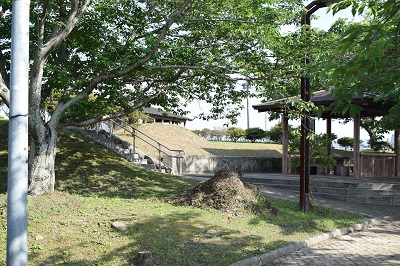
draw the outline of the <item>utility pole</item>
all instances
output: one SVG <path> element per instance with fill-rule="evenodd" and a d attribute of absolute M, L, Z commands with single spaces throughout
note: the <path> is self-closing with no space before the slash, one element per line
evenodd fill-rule
<path fill-rule="evenodd" d="M 28 174 L 28 97 L 29 71 L 29 22 L 30 0 L 13 0 L 12 6 L 11 53 L 10 80 L 10 100 L 8 158 L 8 189 L 7 198 L 8 202 L 7 209 L 7 250 L 6 254 L 7 266 L 19 266 L 28 264 L 27 247 L 27 208 Z"/>
<path fill-rule="evenodd" d="M 242 84 L 243 88 L 243 90 L 246 90 L 247 96 L 246 103 L 247 101 L 247 129 L 251 128 L 250 127 L 250 123 L 249 106 L 249 93 L 250 83 L 246 83 L 246 82 Z"/>

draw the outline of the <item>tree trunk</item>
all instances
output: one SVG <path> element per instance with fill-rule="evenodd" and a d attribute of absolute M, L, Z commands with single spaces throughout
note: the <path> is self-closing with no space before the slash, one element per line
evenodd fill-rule
<path fill-rule="evenodd" d="M 57 137 L 57 133 L 55 129 L 51 129 L 46 126 L 45 132 L 46 133 L 38 137 L 33 137 L 31 144 L 29 178 L 29 194 L 35 196 L 47 193 L 53 193 L 55 184 L 55 171 L 54 171 L 56 151 Z"/>

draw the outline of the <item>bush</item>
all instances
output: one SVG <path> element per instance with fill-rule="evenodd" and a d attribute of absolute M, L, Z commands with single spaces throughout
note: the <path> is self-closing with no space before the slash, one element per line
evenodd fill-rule
<path fill-rule="evenodd" d="M 354 139 L 349 137 L 341 137 L 343 138 L 339 138 L 337 141 L 338 144 L 347 150 L 347 148 L 353 148 Z"/>
<path fill-rule="evenodd" d="M 265 131 L 260 128 L 250 128 L 246 129 L 246 134 L 245 138 L 249 140 L 254 143 L 256 140 L 263 139 L 265 137 L 266 137 Z"/>
<path fill-rule="evenodd" d="M 231 140 L 235 142 L 239 139 L 246 136 L 246 131 L 244 129 L 235 127 L 231 127 L 226 130 L 226 134 Z"/>

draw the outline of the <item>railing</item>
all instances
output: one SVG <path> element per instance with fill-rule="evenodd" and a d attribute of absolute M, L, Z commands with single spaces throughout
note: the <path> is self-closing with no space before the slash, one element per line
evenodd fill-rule
<path fill-rule="evenodd" d="M 390 153 L 374 153 L 360 152 L 361 170 L 361 177 L 392 177 L 396 176 L 395 171 L 395 166 L 396 154 Z"/>
<path fill-rule="evenodd" d="M 182 163 L 181 161 L 185 154 L 184 149 L 171 149 L 166 146 L 135 127 L 129 124 L 122 120 L 115 121 L 111 119 L 110 122 L 116 125 L 132 135 L 133 139 L 133 150 L 136 154 L 136 138 L 140 139 L 145 143 L 154 148 L 158 153 L 158 168 L 161 172 L 163 166 L 170 169 L 177 174 L 182 175 Z M 164 155 L 168 159 L 164 161 Z M 176 154 L 169 154 L 171 153 L 178 153 Z"/>

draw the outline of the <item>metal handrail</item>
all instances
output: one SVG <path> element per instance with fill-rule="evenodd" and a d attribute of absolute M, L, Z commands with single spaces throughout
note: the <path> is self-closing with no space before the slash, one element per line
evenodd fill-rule
<path fill-rule="evenodd" d="M 162 164 L 170 169 L 172 169 L 172 167 L 168 165 L 161 161 L 161 153 L 169 157 L 170 158 L 174 157 L 174 155 L 169 154 L 160 147 L 162 147 L 171 152 L 178 152 L 178 156 L 181 157 L 185 154 L 184 150 L 180 149 L 171 149 L 146 134 L 133 126 L 129 124 L 126 125 L 131 128 L 130 129 L 126 128 L 123 124 L 116 121 L 112 119 L 109 121 L 117 125 L 121 128 L 122 128 L 133 136 L 134 140 L 133 147 L 134 145 L 134 150 L 136 153 L 136 148 L 135 139 L 136 137 L 143 141 L 158 151 L 159 155 L 158 162 L 159 160 L 159 168 L 161 172 L 161 164 Z M 154 144 L 138 135 L 137 132 L 138 132 L 157 144 L 157 145 Z M 119 119 L 119 121 L 125 123 L 125 121 Z"/>
<path fill-rule="evenodd" d="M 171 149 L 156 140 L 140 130 L 133 126 L 129 124 L 127 124 L 130 128 L 134 130 L 134 132 L 132 132 L 126 129 L 125 127 L 114 120 L 111 119 L 110 121 L 114 122 L 114 123 L 123 128 L 127 131 L 132 134 L 135 134 L 135 130 L 136 131 L 142 134 L 151 140 L 157 143 L 158 145 L 163 147 L 169 151 L 183 153 L 183 155 L 185 155 L 185 151 L 182 149 Z M 157 147 L 156 147 L 142 138 L 136 134 L 137 137 L 144 141 L 148 144 L 156 148 L 157 150 Z M 162 151 L 164 154 L 168 155 L 170 155 L 163 151 Z M 121 122 L 125 122 L 123 120 L 119 119 Z"/>

